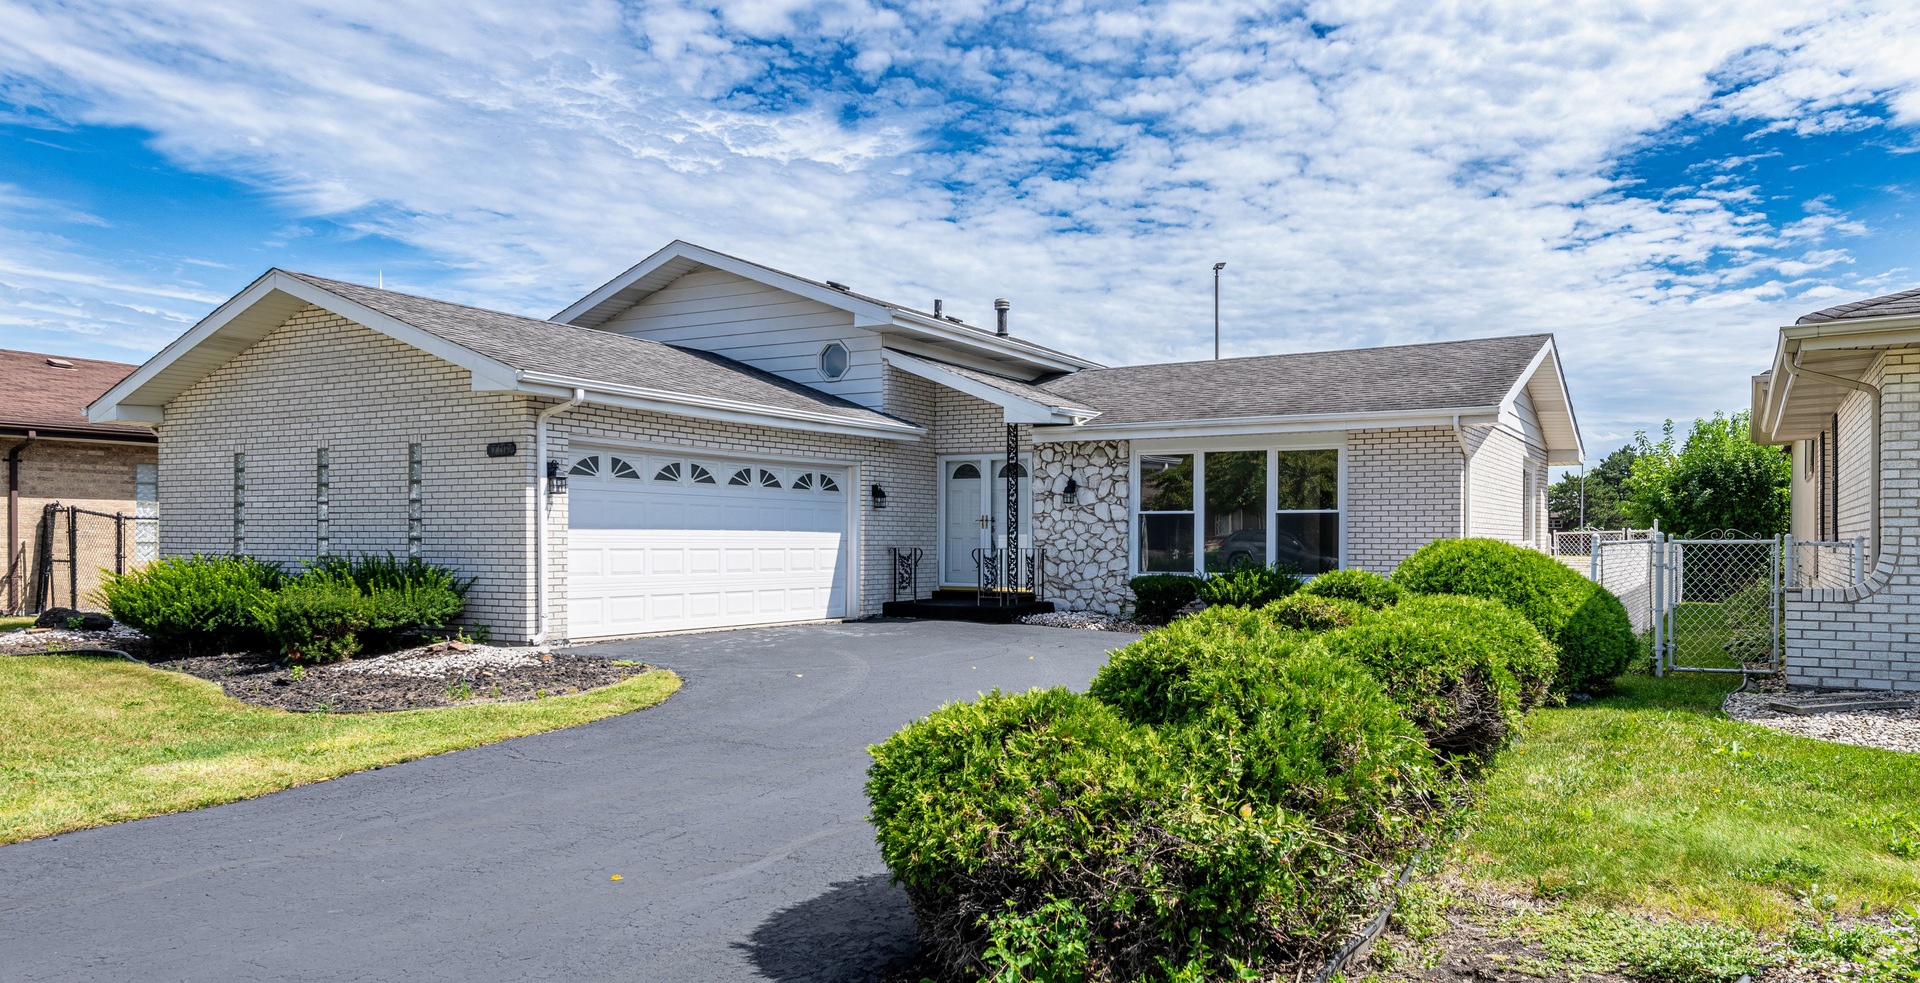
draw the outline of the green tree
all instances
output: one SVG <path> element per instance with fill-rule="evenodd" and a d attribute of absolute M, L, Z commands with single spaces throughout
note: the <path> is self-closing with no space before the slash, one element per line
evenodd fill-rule
<path fill-rule="evenodd" d="M 1586 526 L 1594 528 L 1620 528 L 1632 524 L 1620 503 L 1626 496 L 1625 486 L 1638 454 L 1633 444 L 1616 449 L 1585 475 L 1584 487 L 1585 503 L 1584 516 Z M 1579 528 L 1582 521 L 1582 481 L 1579 473 L 1569 473 L 1549 488 L 1548 497 L 1552 526 L 1559 531 Z"/>
<path fill-rule="evenodd" d="M 1666 421 L 1661 442 L 1651 443 L 1644 432 L 1636 435 L 1636 453 L 1622 506 L 1630 519 L 1645 524 L 1658 520 L 1661 529 L 1683 537 L 1724 529 L 1765 537 L 1788 530 L 1791 463 L 1785 448 L 1754 443 L 1749 434 L 1749 412 L 1717 413 L 1710 419 L 1696 419 L 1684 442 L 1676 446 L 1674 421 Z"/>

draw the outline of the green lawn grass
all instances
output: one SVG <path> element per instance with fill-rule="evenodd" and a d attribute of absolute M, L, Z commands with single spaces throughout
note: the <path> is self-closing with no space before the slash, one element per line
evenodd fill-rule
<path fill-rule="evenodd" d="M 664 670 L 650 671 L 617 684 L 580 694 L 531 701 L 376 714 L 302 714 L 259 708 L 227 697 L 213 682 L 116 659 L 72 656 L 0 657 L 0 807 L 0 844 L 164 813 L 211 806 L 384 765 L 529 734 L 569 727 L 655 705 L 680 688 L 680 678 Z"/>
<path fill-rule="evenodd" d="M 1741 923 L 1756 930 L 1777 930 L 1795 918 L 1795 894 L 1832 894 L 1841 912 L 1881 912 L 1920 896 L 1920 756 L 1802 739 L 1725 718 L 1718 710 L 1735 677 L 1682 674 L 1668 677 L 1626 676 L 1605 699 L 1533 713 L 1523 741 L 1501 754 L 1473 832 L 1460 845 L 1457 858 L 1468 875 L 1571 901 Z"/>
<path fill-rule="evenodd" d="M 36 619 L 34 616 L 13 617 L 9 616 L 0 616 L 0 632 L 6 632 L 28 627 L 32 627 Z"/>

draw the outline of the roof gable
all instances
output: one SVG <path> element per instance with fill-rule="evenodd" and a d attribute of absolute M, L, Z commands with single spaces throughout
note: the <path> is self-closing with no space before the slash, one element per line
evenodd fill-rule
<path fill-rule="evenodd" d="M 562 395 L 583 388 L 615 403 L 690 415 L 726 414 L 776 426 L 802 423 L 917 437 L 921 428 L 712 353 L 281 270 L 272 270 L 111 390 L 90 408 L 92 419 L 160 422 L 164 404 L 308 305 L 324 308 L 471 371 L 475 390 L 515 390 L 544 395 Z"/>
<path fill-rule="evenodd" d="M 1096 367 L 1096 363 L 1016 337 L 1003 336 L 954 318 L 934 314 L 859 293 L 831 282 L 813 280 L 677 239 L 552 317 L 554 321 L 594 328 L 605 326 L 614 318 L 686 274 L 707 267 L 731 273 L 852 314 L 854 326 L 907 337 L 938 347 L 947 347 L 1003 363 L 1010 372 L 1034 375 Z"/>

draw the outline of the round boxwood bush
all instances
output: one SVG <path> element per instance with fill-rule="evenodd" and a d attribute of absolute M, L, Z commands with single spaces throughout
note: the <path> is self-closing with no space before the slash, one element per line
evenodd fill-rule
<path fill-rule="evenodd" d="M 1352 601 L 1377 610 L 1391 606 L 1399 601 L 1402 591 L 1389 577 L 1371 571 L 1355 568 L 1343 568 L 1320 574 L 1303 586 L 1300 592 L 1306 595 Z"/>
<path fill-rule="evenodd" d="M 248 650 L 257 647 L 263 638 L 254 612 L 269 601 L 284 579 L 278 566 L 247 557 L 193 555 L 160 559 L 128 573 L 108 576 L 98 590 L 115 619 L 144 633 L 161 649 L 176 648 L 192 653 L 212 653 Z"/>
<path fill-rule="evenodd" d="M 1536 551 L 1490 539 L 1459 539 L 1433 541 L 1401 563 L 1392 580 L 1410 594 L 1452 594 L 1479 597 L 1501 602 L 1530 621 L 1559 650 L 1555 687 L 1562 691 L 1585 690 L 1602 684 L 1626 670 L 1640 648 L 1625 608 L 1616 597 L 1557 560 Z"/>
<path fill-rule="evenodd" d="M 1531 624 L 1498 603 L 1471 597 L 1414 597 L 1360 624 L 1316 637 L 1312 644 L 1318 649 L 1363 664 L 1402 705 L 1407 718 L 1421 729 L 1433 749 L 1445 757 L 1472 763 L 1490 758 L 1518 729 L 1523 713 L 1544 696 L 1551 682 L 1554 661 L 1551 646 Z"/>
<path fill-rule="evenodd" d="M 1298 631 L 1313 633 L 1328 631 L 1351 626 L 1366 618 L 1370 612 L 1368 608 L 1351 600 L 1309 595 L 1300 593 L 1269 604 L 1260 609 L 1261 616 L 1281 627 Z"/>
<path fill-rule="evenodd" d="M 1139 640 L 1113 653 L 1091 682 L 1089 694 L 1138 724 L 1158 724 L 1185 718 L 1221 697 L 1218 681 L 1196 679 L 1202 675 L 1224 673 L 1231 679 L 1251 678 L 1257 671 L 1266 671 L 1274 658 L 1294 651 L 1302 644 L 1302 637 L 1283 626 L 1263 609 L 1222 606 L 1209 608 L 1148 633 Z"/>

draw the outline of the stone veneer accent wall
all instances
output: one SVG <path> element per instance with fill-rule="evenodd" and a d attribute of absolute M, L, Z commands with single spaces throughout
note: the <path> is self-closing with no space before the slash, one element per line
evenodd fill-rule
<path fill-rule="evenodd" d="M 1119 617 L 1130 605 L 1128 542 L 1130 535 L 1130 444 L 1124 440 L 1038 444 L 1034 451 L 1034 542 L 1048 551 L 1048 596 L 1064 610 L 1088 611 Z M 1071 475 L 1079 488 L 1073 501 L 1064 497 L 1065 483 Z"/>
<path fill-rule="evenodd" d="M 1867 378 L 1883 391 L 1881 506 L 1883 551 L 1872 562 L 1865 584 L 1844 590 L 1808 590 L 1787 595 L 1785 603 L 1786 673 L 1789 684 L 1806 687 L 1920 691 L 1920 441 L 1911 436 L 1920 428 L 1920 352 L 1891 351 L 1881 367 L 1879 379 Z M 1859 482 L 1858 509 L 1865 510 L 1867 488 Z M 1863 440 L 1854 458 L 1866 458 L 1871 450 Z M 1843 432 L 1853 422 L 1843 417 Z M 1843 516 L 1849 499 L 1843 494 Z"/>

